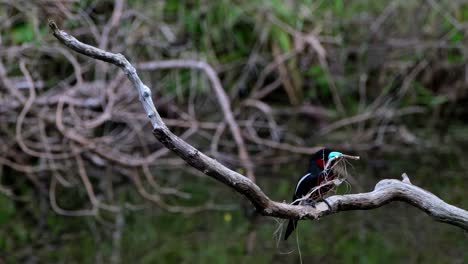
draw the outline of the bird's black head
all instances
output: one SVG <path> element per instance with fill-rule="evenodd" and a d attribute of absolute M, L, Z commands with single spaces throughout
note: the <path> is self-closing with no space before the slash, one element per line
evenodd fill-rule
<path fill-rule="evenodd" d="M 342 155 L 342 153 L 337 151 L 326 148 L 323 148 L 312 155 L 310 160 L 309 171 L 313 172 L 318 171 L 323 171 L 329 159 Z"/>

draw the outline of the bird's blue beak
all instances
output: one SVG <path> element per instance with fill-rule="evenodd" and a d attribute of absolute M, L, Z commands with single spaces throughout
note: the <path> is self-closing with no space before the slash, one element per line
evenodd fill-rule
<path fill-rule="evenodd" d="M 330 154 L 329 152 L 328 159 L 332 159 L 332 158 L 341 156 L 343 154 L 340 152 L 331 152 Z"/>

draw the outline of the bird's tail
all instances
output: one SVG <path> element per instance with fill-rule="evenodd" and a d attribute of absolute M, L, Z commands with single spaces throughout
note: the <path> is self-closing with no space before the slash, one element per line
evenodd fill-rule
<path fill-rule="evenodd" d="M 284 235 L 284 240 L 287 240 L 288 238 L 295 229 L 297 226 L 298 220 L 296 219 L 291 219 L 293 220 L 289 220 L 288 225 L 286 229 L 285 236 Z"/>

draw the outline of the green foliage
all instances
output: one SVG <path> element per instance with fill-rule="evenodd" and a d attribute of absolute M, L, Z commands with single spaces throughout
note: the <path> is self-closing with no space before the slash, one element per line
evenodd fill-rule
<path fill-rule="evenodd" d="M 425 105 L 430 106 L 436 106 L 444 103 L 448 101 L 448 97 L 445 95 L 435 95 L 421 84 L 417 82 L 413 82 L 414 91 L 416 92 L 417 104 Z"/>
<path fill-rule="evenodd" d="M 20 44 L 27 43 L 33 41 L 34 37 L 34 29 L 32 24 L 28 22 L 24 22 L 26 23 L 22 23 L 18 24 L 12 28 L 12 32 L 11 33 L 12 39 L 15 44 Z"/>
<path fill-rule="evenodd" d="M 285 52 L 291 50 L 291 46 L 290 39 L 289 35 L 278 27 L 273 27 L 271 31 L 271 36 L 273 41 L 277 43 L 284 53 Z"/>
<path fill-rule="evenodd" d="M 309 94 L 308 94 L 310 98 L 314 98 L 318 95 L 317 94 L 316 90 L 321 96 L 326 97 L 331 95 L 330 92 L 328 81 L 325 70 L 319 65 L 314 65 L 310 67 L 306 73 L 309 76 L 311 76 L 313 82 L 316 89 L 310 90 Z"/>
<path fill-rule="evenodd" d="M 7 222 L 15 213 L 15 207 L 13 201 L 4 196 L 0 196 L 0 226 Z"/>

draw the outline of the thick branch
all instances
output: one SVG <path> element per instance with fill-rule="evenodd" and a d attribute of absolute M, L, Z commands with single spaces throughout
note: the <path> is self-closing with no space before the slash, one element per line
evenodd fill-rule
<path fill-rule="evenodd" d="M 366 193 L 343 195 L 338 195 L 332 196 L 327 199 L 331 206 L 331 213 L 335 213 L 340 211 L 355 210 L 366 210 L 376 208 L 384 205 L 393 201 L 402 201 L 410 204 L 422 210 L 437 221 L 454 225 L 462 228 L 468 231 L 468 211 L 462 209 L 449 204 L 445 202 L 438 197 L 431 193 L 410 183 L 406 175 L 407 174 L 403 174 L 403 181 L 392 179 L 381 180 L 375 187 L 374 191 Z"/>
<path fill-rule="evenodd" d="M 316 207 L 304 206 L 294 206 L 289 204 L 271 201 L 254 182 L 202 153 L 172 133 L 163 122 L 152 101 L 150 89 L 142 83 L 134 68 L 123 55 L 107 52 L 81 42 L 58 28 L 52 20 L 49 24 L 55 37 L 66 46 L 81 54 L 119 66 L 125 73 L 139 94 L 141 102 L 151 122 L 155 136 L 163 145 L 173 151 L 189 164 L 209 176 L 229 186 L 249 199 L 260 213 L 264 215 L 290 219 L 297 218 L 306 218 L 313 219 L 347 210 L 364 210 L 376 208 L 393 201 L 404 201 L 422 210 L 438 221 L 451 224 L 468 230 L 468 212 L 446 203 L 436 196 L 422 189 L 411 184 L 404 174 L 404 181 L 394 180 L 383 180 L 378 183 L 373 192 L 347 195 L 337 195 L 327 198 L 330 208 L 325 202 L 318 203 Z"/>

